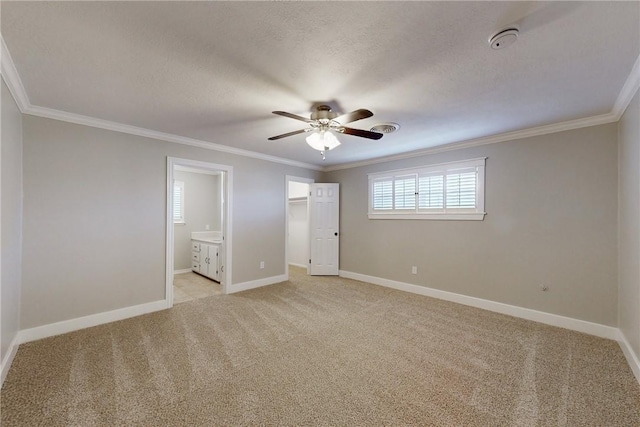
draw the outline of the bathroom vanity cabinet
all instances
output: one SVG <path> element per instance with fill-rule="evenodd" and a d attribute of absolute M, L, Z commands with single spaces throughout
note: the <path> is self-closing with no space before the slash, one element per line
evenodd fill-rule
<path fill-rule="evenodd" d="M 192 240 L 192 271 L 200 274 L 219 282 L 220 280 L 220 244 L 213 243 L 194 240 Z"/>

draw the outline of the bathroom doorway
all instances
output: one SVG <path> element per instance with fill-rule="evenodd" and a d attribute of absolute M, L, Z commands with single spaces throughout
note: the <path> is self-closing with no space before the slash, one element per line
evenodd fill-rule
<path fill-rule="evenodd" d="M 189 300 L 228 292 L 228 286 L 231 281 L 231 189 L 233 168 L 229 166 L 169 157 L 167 165 L 167 243 L 166 290 L 165 295 L 168 307 Z"/>

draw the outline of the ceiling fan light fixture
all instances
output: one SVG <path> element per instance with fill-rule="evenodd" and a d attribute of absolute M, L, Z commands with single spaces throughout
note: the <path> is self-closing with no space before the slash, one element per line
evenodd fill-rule
<path fill-rule="evenodd" d="M 314 132 L 306 138 L 306 142 L 313 148 L 319 151 L 326 151 L 331 150 L 335 148 L 341 144 L 335 136 L 331 132 L 327 131 L 317 131 L 319 132 Z"/>

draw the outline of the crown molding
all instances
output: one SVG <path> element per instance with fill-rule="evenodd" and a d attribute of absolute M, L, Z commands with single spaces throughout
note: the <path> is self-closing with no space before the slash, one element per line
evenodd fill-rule
<path fill-rule="evenodd" d="M 636 60 L 634 65 L 613 106 L 612 113 L 616 116 L 618 120 L 620 119 L 636 93 L 640 87 L 640 55 Z"/>
<path fill-rule="evenodd" d="M 245 157 L 251 158 L 308 169 L 320 171 L 322 168 L 315 165 L 256 152 L 200 140 L 152 130 L 91 117 L 38 106 L 31 106 L 25 112 L 25 114 L 62 121 L 113 131 L 169 142 L 222 152 Z"/>
<path fill-rule="evenodd" d="M 435 154 L 443 152 L 496 143 L 576 129 L 619 121 L 629 104 L 640 87 L 640 55 L 636 61 L 619 94 L 610 113 L 547 125 L 463 141 L 456 142 L 393 156 L 387 156 L 374 159 L 325 167 L 322 172 L 328 172 L 353 168 L 375 164 Z"/>
<path fill-rule="evenodd" d="M 25 89 L 4 40 L 0 34 L 0 71 L 4 80 L 18 107 L 23 114 L 31 105 Z"/>
<path fill-rule="evenodd" d="M 21 112 L 25 114 L 108 130 L 139 136 L 226 153 L 261 160 L 307 169 L 321 171 L 323 167 L 315 165 L 256 152 L 186 137 L 166 133 L 82 115 L 44 107 L 36 106 L 31 104 L 3 37 L 0 33 L 1 50 L 0 54 L 2 78 L 6 83 Z"/>
<path fill-rule="evenodd" d="M 323 167 L 316 165 L 205 141 L 166 133 L 68 112 L 37 106 L 31 104 L 4 39 L 0 33 L 1 50 L 0 63 L 2 76 L 22 113 L 47 118 L 140 136 L 174 143 L 202 148 L 312 170 L 328 172 L 417 157 L 433 154 L 537 136 L 614 122 L 619 120 L 640 87 L 640 55 L 636 60 L 632 69 L 615 102 L 611 112 L 605 114 L 489 136 L 456 142 L 411 152 L 368 160 Z"/>
<path fill-rule="evenodd" d="M 374 159 L 326 167 L 323 171 L 328 172 L 365 166 L 375 164 L 417 157 L 485 145 L 521 139 L 525 138 L 587 127 L 615 122 L 619 119 L 612 113 L 606 114 L 541 126 L 484 137 L 437 146 L 424 149 L 396 155 L 382 157 Z"/>

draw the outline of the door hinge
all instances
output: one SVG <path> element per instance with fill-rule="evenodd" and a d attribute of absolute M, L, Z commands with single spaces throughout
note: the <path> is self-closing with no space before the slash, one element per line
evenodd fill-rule
<path fill-rule="evenodd" d="M 311 259 L 309 259 L 309 264 L 311 264 Z"/>

